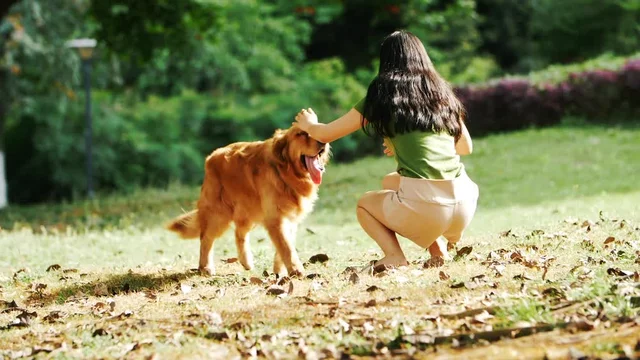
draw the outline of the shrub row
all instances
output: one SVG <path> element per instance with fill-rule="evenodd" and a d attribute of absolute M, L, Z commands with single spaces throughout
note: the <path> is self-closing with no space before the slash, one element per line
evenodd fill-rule
<path fill-rule="evenodd" d="M 275 128 L 287 128 L 300 107 L 312 106 L 325 122 L 342 114 L 364 95 L 366 89 L 362 84 L 371 74 L 360 74 L 360 80 L 346 72 L 339 60 L 327 60 L 307 65 L 292 84 L 282 83 L 282 92 L 248 97 L 229 94 L 200 94 L 187 92 L 172 98 L 151 97 L 143 101 L 136 101 L 125 94 L 94 93 L 94 167 L 96 188 L 101 191 L 115 190 L 124 191 L 143 186 L 162 186 L 174 181 L 196 184 L 202 180 L 203 157 L 216 148 L 232 142 L 270 138 Z M 559 123 L 564 116 L 578 116 L 590 120 L 606 121 L 622 117 L 632 118 L 640 113 L 640 59 L 631 59 L 616 70 L 591 70 L 567 74 L 560 81 L 543 82 L 525 78 L 506 78 L 481 86 L 460 87 L 456 89 L 468 112 L 468 126 L 474 136 L 535 126 L 546 126 Z M 84 193 L 85 185 L 83 98 L 42 98 L 27 104 L 7 123 L 4 139 L 10 200 L 15 203 L 58 199 Z M 380 143 L 358 132 L 332 144 L 335 161 L 349 161 L 366 155 L 382 153 Z"/>
<path fill-rule="evenodd" d="M 619 70 L 593 70 L 576 73 L 570 73 L 566 79 L 555 83 L 538 83 L 529 79 L 507 78 L 482 86 L 457 87 L 455 91 L 465 106 L 468 116 L 467 121 L 470 132 L 477 136 L 497 132 L 511 131 L 534 126 L 547 126 L 557 124 L 566 116 L 582 117 L 589 121 L 604 122 L 621 119 L 633 119 L 640 114 L 640 58 L 628 60 Z"/>
<path fill-rule="evenodd" d="M 163 186 L 172 182 L 196 184 L 202 180 L 204 157 L 215 149 L 233 142 L 270 138 L 276 128 L 288 128 L 301 107 L 313 107 L 322 117 L 322 122 L 333 119 L 357 102 L 366 90 L 354 77 L 347 74 L 340 60 L 332 59 L 308 64 L 293 82 L 281 84 L 281 92 L 249 96 L 231 94 L 202 94 L 187 92 L 170 98 L 152 97 L 139 101 L 128 95 L 96 91 L 93 95 L 93 155 L 95 188 L 101 191 L 126 191 L 148 186 Z M 80 97 L 44 97 L 36 99 L 15 113 L 7 124 L 4 135 L 9 196 L 11 203 L 24 203 L 73 197 L 84 194 L 86 186 L 84 139 L 84 99 Z M 334 160 L 339 161 L 349 160 L 380 148 L 380 143 L 364 140 L 365 134 L 357 133 L 333 144 Z"/>

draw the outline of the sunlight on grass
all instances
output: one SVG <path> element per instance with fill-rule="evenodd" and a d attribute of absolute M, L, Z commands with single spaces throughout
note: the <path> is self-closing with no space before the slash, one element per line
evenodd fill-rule
<path fill-rule="evenodd" d="M 421 267 L 428 252 L 403 239 L 401 243 L 413 265 L 375 277 L 356 270 L 380 255 L 380 250 L 357 225 L 354 208 L 357 198 L 367 190 L 378 189 L 381 176 L 394 168 L 390 158 L 367 158 L 352 164 L 330 164 L 316 209 L 299 229 L 297 244 L 303 262 L 318 253 L 328 254 L 328 263 L 304 265 L 311 278 L 292 280 L 290 289 L 284 282 L 284 296 L 266 295 L 266 287 L 275 286 L 275 277 L 262 275 L 272 267 L 273 247 L 264 230 L 258 227 L 250 234 L 257 267 L 249 273 L 231 259 L 237 256 L 231 230 L 215 243 L 216 276 L 205 278 L 190 270 L 197 266 L 199 242 L 179 240 L 161 227 L 167 220 L 194 205 L 199 188 L 174 185 L 166 189 L 144 189 L 130 195 L 104 196 L 92 202 L 12 207 L 0 213 L 0 328 L 16 321 L 20 314 L 11 308 L 11 300 L 28 310 L 28 323 L 0 330 L 0 348 L 14 351 L 40 343 L 42 336 L 68 342 L 67 349 L 77 357 L 93 357 L 160 354 L 169 358 L 177 354 L 200 357 L 215 353 L 221 357 L 248 356 L 258 351 L 268 355 L 306 353 L 371 355 L 389 352 L 432 351 L 417 335 L 442 342 L 438 354 L 474 354 L 474 348 L 450 347 L 456 336 L 474 333 L 490 336 L 495 331 L 516 326 L 548 324 L 562 326 L 584 320 L 581 327 L 598 326 L 606 314 L 612 330 L 602 329 L 602 340 L 614 345 L 595 348 L 587 341 L 576 343 L 581 349 L 598 353 L 617 352 L 621 343 L 630 344 L 628 319 L 639 316 L 637 275 L 640 270 L 640 191 L 634 181 L 640 172 L 639 129 L 561 127 L 493 136 L 475 141 L 476 153 L 464 159 L 471 177 L 480 185 L 481 197 L 477 216 L 457 247 L 472 246 L 472 252 L 433 270 Z M 531 337 L 543 339 L 549 347 L 542 349 L 532 340 L 517 340 L 523 349 L 499 342 L 492 345 L 515 356 L 535 354 L 540 357 L 563 345 L 542 334 Z M 465 311 L 487 308 L 487 313 Z"/>

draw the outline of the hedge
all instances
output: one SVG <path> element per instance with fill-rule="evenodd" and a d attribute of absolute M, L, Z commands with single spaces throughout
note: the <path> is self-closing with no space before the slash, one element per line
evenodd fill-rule
<path fill-rule="evenodd" d="M 321 122 L 336 118 L 362 97 L 366 90 L 362 84 L 370 74 L 357 77 L 349 75 L 338 60 L 328 60 L 308 64 L 295 83 L 278 93 L 248 97 L 231 94 L 200 94 L 187 92 L 171 98 L 150 97 L 144 101 L 135 100 L 125 94 L 94 93 L 94 152 L 95 184 L 99 191 L 124 191 L 143 186 L 162 186 L 175 181 L 194 185 L 201 181 L 204 156 L 216 148 L 232 142 L 267 138 L 278 128 L 288 127 L 300 107 L 311 106 L 321 115 Z M 557 124 L 566 116 L 576 116 L 589 120 L 608 121 L 620 118 L 632 119 L 640 114 L 640 57 L 626 61 L 621 66 L 575 72 L 555 68 L 554 81 L 541 81 L 541 72 L 530 78 L 504 78 L 479 86 L 456 87 L 456 91 L 468 111 L 468 125 L 473 136 Z M 85 187 L 83 128 L 83 99 L 79 97 L 60 100 L 48 98 L 39 99 L 20 109 L 7 124 L 4 138 L 10 201 L 14 203 L 61 199 L 83 194 Z M 335 161 L 348 161 L 371 154 L 381 155 L 381 143 L 358 132 L 332 144 Z"/>
<path fill-rule="evenodd" d="M 525 78 L 505 78 L 485 85 L 454 88 L 467 111 L 467 124 L 471 133 L 477 136 L 490 133 L 516 130 L 531 127 L 549 126 L 560 123 L 563 118 L 568 116 L 581 117 L 589 121 L 609 121 L 621 119 L 633 119 L 640 114 L 640 58 L 628 60 L 619 70 L 591 70 L 582 72 L 570 73 L 565 80 L 554 83 L 539 83 Z"/>

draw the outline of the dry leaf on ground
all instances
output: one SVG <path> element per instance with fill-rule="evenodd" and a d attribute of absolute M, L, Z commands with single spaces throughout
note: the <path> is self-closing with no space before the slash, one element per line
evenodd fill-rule
<path fill-rule="evenodd" d="M 316 263 L 324 263 L 328 261 L 329 259 L 328 255 L 324 254 L 317 254 L 312 256 L 311 256 L 309 260 L 309 263 L 313 264 Z"/>

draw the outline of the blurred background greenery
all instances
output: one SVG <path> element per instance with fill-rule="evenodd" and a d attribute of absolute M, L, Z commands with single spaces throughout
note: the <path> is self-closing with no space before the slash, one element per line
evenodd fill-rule
<path fill-rule="evenodd" d="M 198 184 L 202 178 L 203 157 L 215 148 L 236 141 L 269 138 L 275 128 L 287 127 L 300 107 L 313 107 L 324 122 L 343 114 L 365 94 L 368 82 L 376 75 L 376 59 L 381 38 L 398 28 L 412 31 L 422 39 L 437 69 L 457 88 L 469 110 L 473 135 L 551 124 L 569 115 L 605 122 L 636 121 L 640 104 L 640 66 L 632 60 L 640 58 L 640 0 L 220 0 L 7 0 L 0 7 L 0 149 L 4 150 L 10 202 L 26 203 L 68 199 L 83 195 L 85 187 L 83 121 L 84 102 L 78 54 L 65 46 L 65 42 L 76 37 L 92 37 L 98 40 L 93 62 L 94 171 L 97 190 L 126 192 L 141 187 L 162 187 L 175 182 Z M 380 145 L 358 133 L 333 144 L 335 161 L 350 161 L 380 151 Z M 546 110 L 530 119 L 518 112 L 530 108 Z M 581 112 L 582 104 L 596 104 Z"/>

